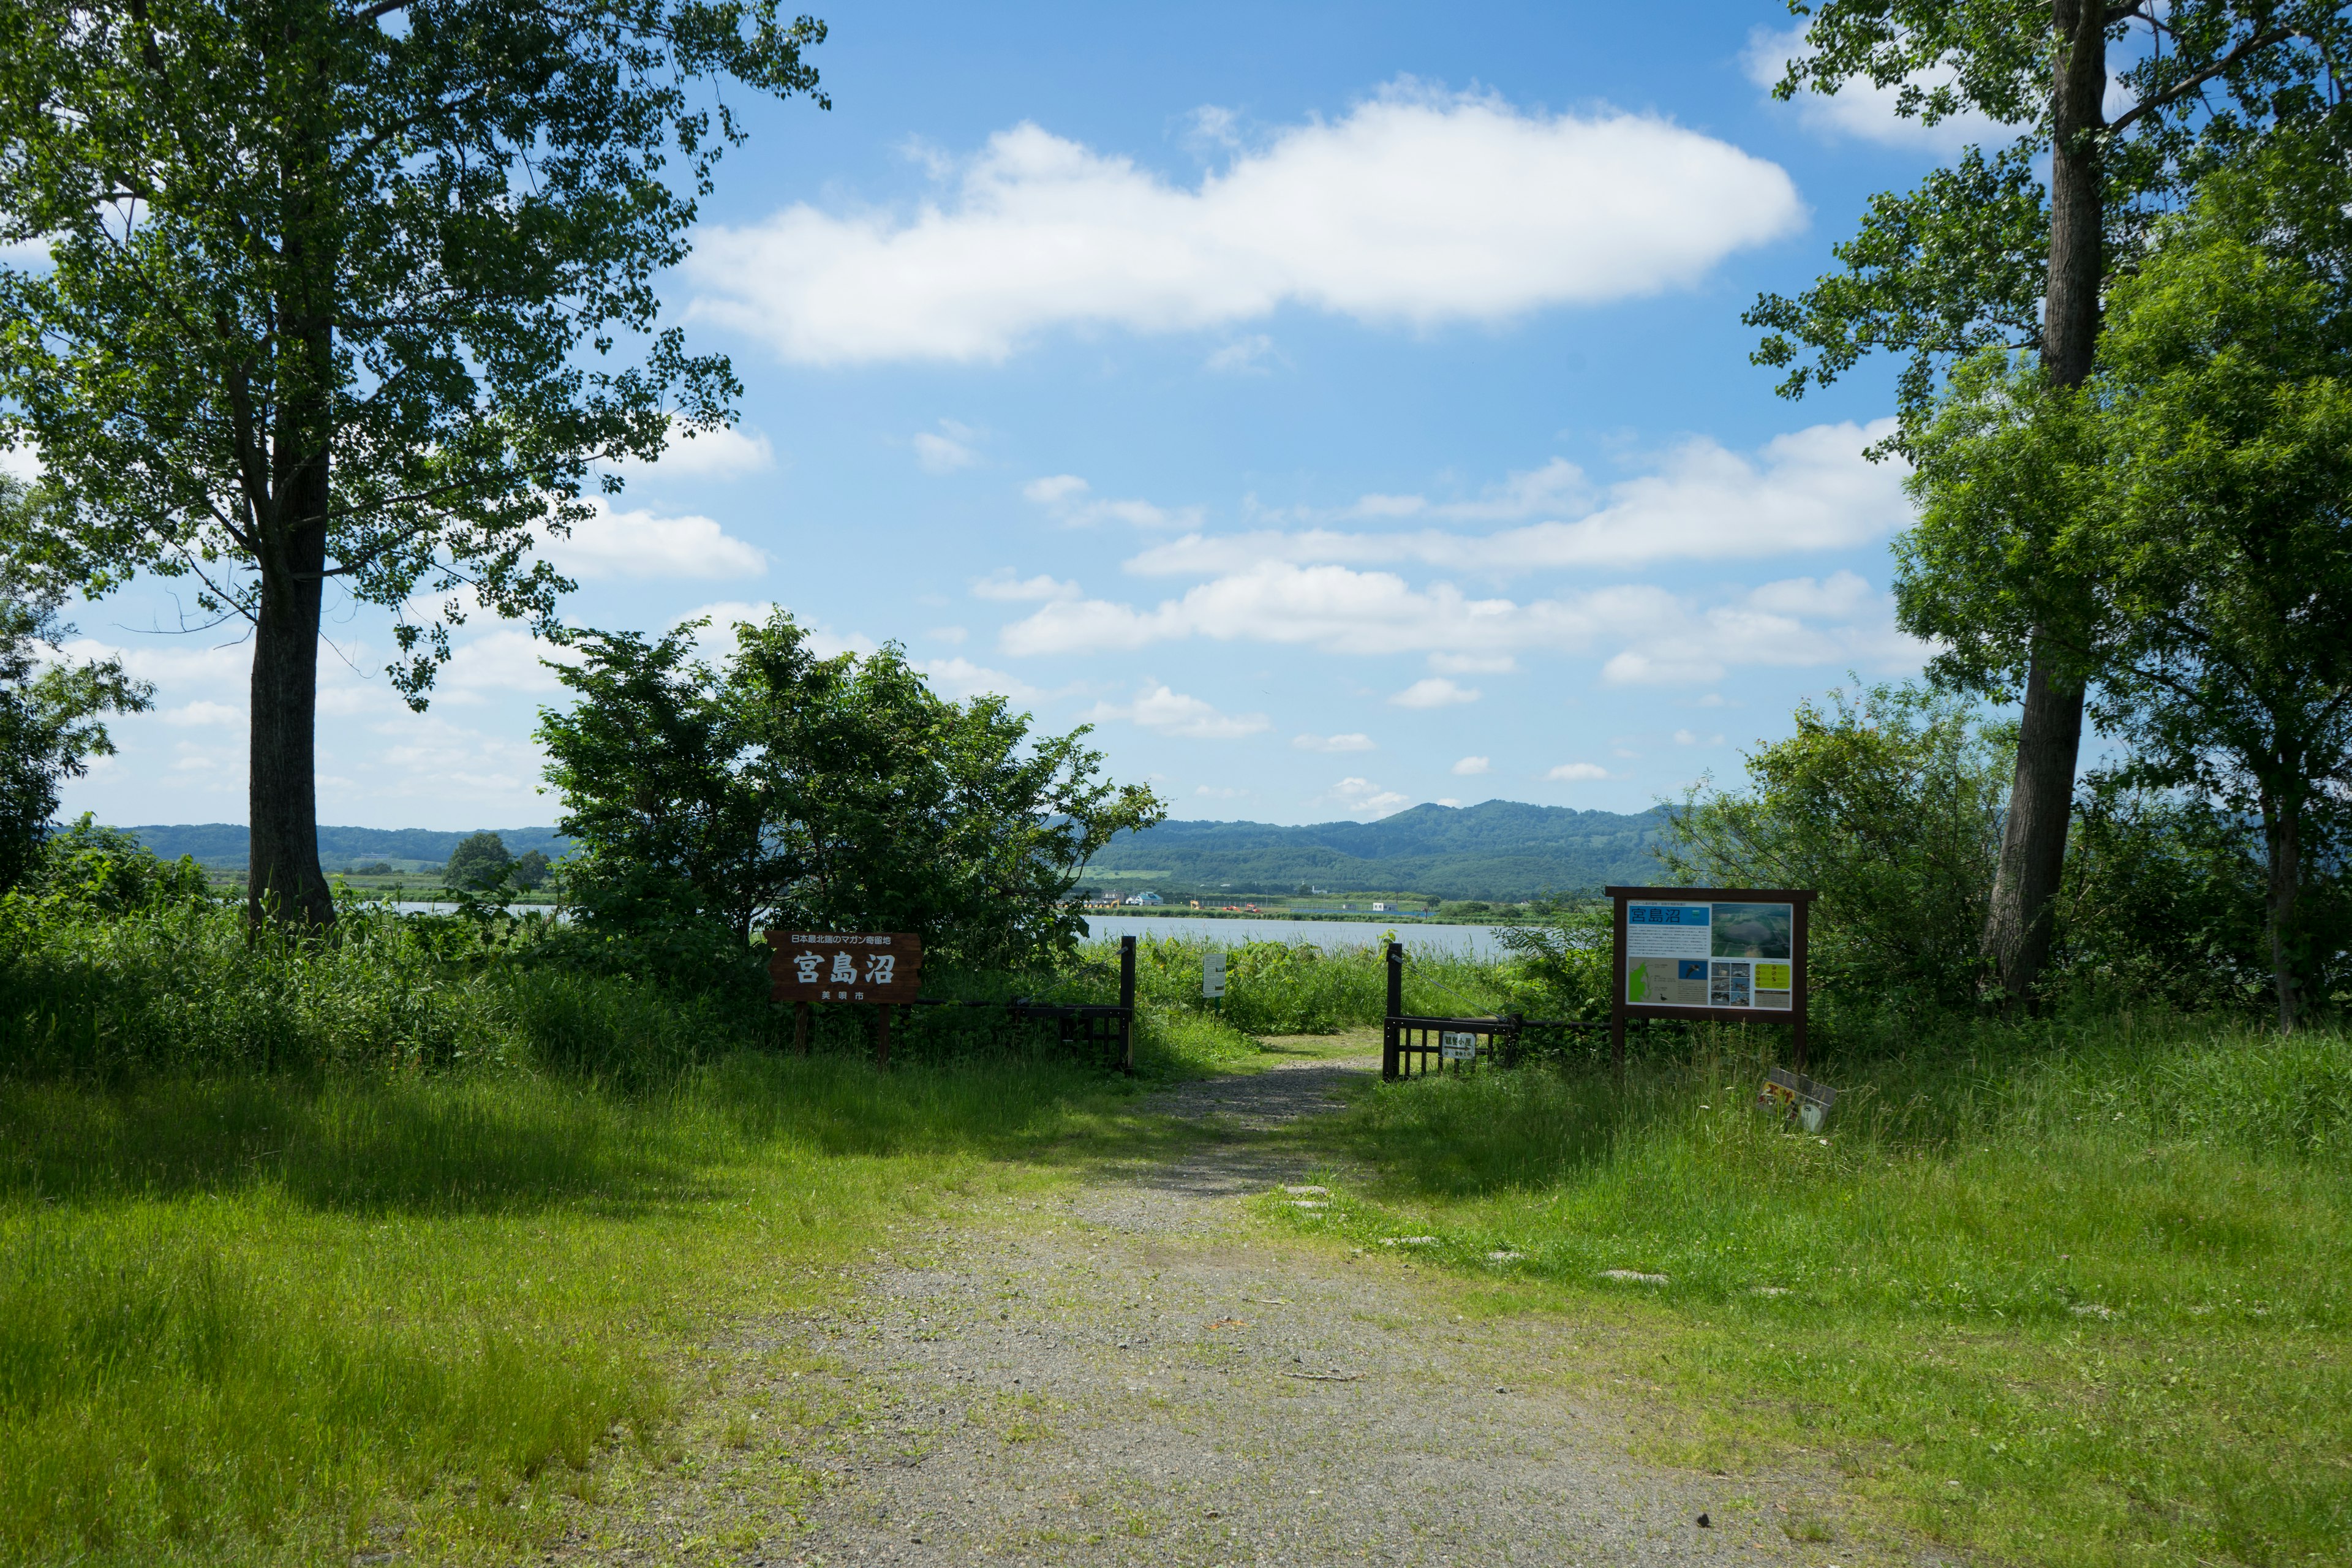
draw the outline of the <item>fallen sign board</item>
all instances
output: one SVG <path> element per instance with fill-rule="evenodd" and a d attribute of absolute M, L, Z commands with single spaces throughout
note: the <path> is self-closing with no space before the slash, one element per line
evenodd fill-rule
<path fill-rule="evenodd" d="M 1767 1081 L 1756 1100 L 1759 1108 L 1778 1110 L 1787 1119 L 1799 1121 L 1808 1132 L 1819 1131 L 1837 1097 L 1835 1089 L 1784 1068 L 1768 1068 Z"/>
<path fill-rule="evenodd" d="M 808 933 L 771 931 L 765 934 L 771 945 L 772 999 L 778 1002 L 911 1004 L 919 998 L 921 955 L 920 937 L 911 933 Z"/>
<path fill-rule="evenodd" d="M 1477 1056 L 1478 1037 L 1475 1033 L 1443 1031 L 1440 1035 L 1440 1057 L 1442 1061 L 1474 1061 Z"/>

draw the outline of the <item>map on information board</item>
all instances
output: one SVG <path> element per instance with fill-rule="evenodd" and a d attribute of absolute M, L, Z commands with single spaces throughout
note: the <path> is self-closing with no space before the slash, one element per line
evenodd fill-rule
<path fill-rule="evenodd" d="M 1791 1005 L 1794 907 L 1787 902 L 1690 902 L 1643 900 L 1626 904 L 1625 965 L 1626 1004 L 1640 1005 L 1788 1010 Z"/>

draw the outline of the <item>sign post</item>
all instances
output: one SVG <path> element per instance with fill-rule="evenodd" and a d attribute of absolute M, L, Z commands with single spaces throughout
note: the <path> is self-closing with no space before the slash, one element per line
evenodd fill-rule
<path fill-rule="evenodd" d="M 1807 948 L 1811 889 L 1611 887 L 1606 889 L 1614 901 L 1612 1025 L 1612 1065 L 1623 1071 L 1626 1019 L 1660 1017 L 1719 1021 L 1786 1021 L 1791 1026 L 1793 1064 L 1801 1071 L 1807 1050 Z"/>
<path fill-rule="evenodd" d="M 1217 1002 L 1221 1012 L 1222 1000 L 1226 991 L 1227 954 L 1222 951 L 1211 951 L 1204 954 L 1202 963 L 1202 998 Z"/>
<path fill-rule="evenodd" d="M 795 1004 L 795 1047 L 804 1054 L 807 1048 L 809 1005 L 815 1002 L 860 1004 L 877 1007 L 875 1037 L 877 1066 L 887 1067 L 891 1006 L 914 1003 L 919 997 L 921 949 L 919 937 L 912 933 L 808 933 L 772 931 L 765 933 L 771 947 L 772 1000 Z"/>

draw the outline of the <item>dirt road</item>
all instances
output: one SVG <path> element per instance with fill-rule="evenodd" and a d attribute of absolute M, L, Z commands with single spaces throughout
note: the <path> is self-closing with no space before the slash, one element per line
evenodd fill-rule
<path fill-rule="evenodd" d="M 1588 1403 L 1573 1318 L 1456 1318 L 1444 1282 L 1390 1254 L 1362 1255 L 1288 1238 L 1248 1205 L 1308 1178 L 1277 1134 L 1290 1120 L 1337 1107 L 1339 1084 L 1378 1061 L 1303 1061 L 1170 1090 L 1150 1108 L 1202 1130 L 1181 1152 L 1088 1179 L 1063 1196 L 933 1239 L 921 1264 L 885 1271 L 859 1308 L 824 1322 L 772 1325 L 748 1341 L 717 1400 L 731 1436 L 647 1495 L 577 1533 L 557 1552 L 562 1562 L 903 1565 L 988 1563 L 1569 1564 L 1858 1560 L 1795 1542 L 1757 1482 L 1663 1470 L 1629 1458 L 1629 1418 Z M 754 1417 L 782 1404 L 818 1436 L 786 1452 L 762 1444 Z M 1271 1202 L 1317 1203 L 1314 1192 L 1285 1193 Z"/>

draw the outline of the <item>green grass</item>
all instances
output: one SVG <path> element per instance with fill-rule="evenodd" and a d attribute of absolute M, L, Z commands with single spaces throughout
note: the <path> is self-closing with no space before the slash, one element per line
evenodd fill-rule
<path fill-rule="evenodd" d="M 532 1498 L 579 1483 L 611 1442 L 655 1443 L 690 1394 L 678 1357 L 719 1325 L 752 1314 L 802 1310 L 845 1289 L 870 1251 L 938 1212 L 1051 1179 L 1038 1155 L 1116 1102 L 1121 1090 L 1085 1069 L 1033 1064 L 875 1072 L 851 1062 L 739 1057 L 694 1071 L 666 1090 L 627 1096 L 540 1079 L 162 1080 L 114 1091 L 51 1084 L 0 1089 L 0 1560 L 104 1562 L 341 1561 L 394 1530 L 421 1554 L 498 1557 L 532 1540 Z"/>
<path fill-rule="evenodd" d="M 2050 1564 L 2341 1562 L 2352 1502 L 2352 1043 L 2333 1033 L 2287 1040 L 2208 1024 L 2120 1021 L 2025 1033 L 1985 1030 L 1823 1070 L 1846 1094 L 1820 1138 L 1787 1130 L 1750 1106 L 1762 1069 L 1734 1031 L 1701 1036 L 1691 1059 L 1637 1063 L 1621 1088 L 1608 1074 L 1534 1069 L 1382 1086 L 1313 1136 L 1381 1177 L 1312 1220 L 1283 1208 L 1286 1222 L 1356 1239 L 1427 1233 L 1493 1309 L 1626 1313 L 1640 1358 L 1678 1413 L 1664 1447 L 1687 1461 L 1768 1466 L 1800 1449 L 1840 1465 L 1882 1515 L 1935 1542 Z M 1610 1268 L 1667 1276 L 1664 1288 L 1605 1280 Z"/>
<path fill-rule="evenodd" d="M 656 1457 L 696 1394 L 694 1347 L 747 1318 L 804 1310 L 848 1290 L 877 1253 L 944 1213 L 1043 1184 L 1103 1143 L 1138 1086 L 992 1010 L 920 1009 L 900 1032 L 888 1075 L 866 1066 L 866 1016 L 826 1009 L 810 1058 L 777 1054 L 789 1025 L 760 998 L 698 994 L 468 949 L 464 931 L 355 918 L 324 944 L 247 940 L 233 910 L 165 910 L 109 921 L 33 918 L 15 904 L 0 914 L 0 1563 L 341 1563 L 393 1541 L 416 1560 L 512 1560 L 547 1528 L 551 1490 L 590 1491 L 602 1467 Z M 1213 1017 L 1150 1008 L 1139 1022 L 1142 1083 L 1248 1065 L 1255 1046 Z"/>

